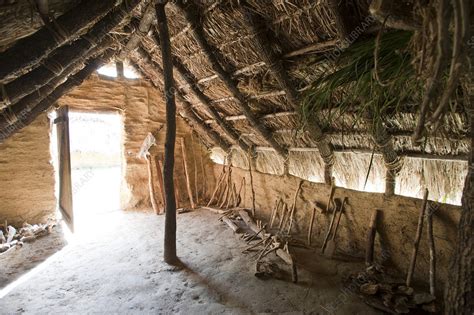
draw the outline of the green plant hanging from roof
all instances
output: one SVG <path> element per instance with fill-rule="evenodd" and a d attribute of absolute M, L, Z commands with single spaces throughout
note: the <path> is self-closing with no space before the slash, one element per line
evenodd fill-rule
<path fill-rule="evenodd" d="M 404 31 L 395 31 L 382 35 L 378 44 L 375 38 L 366 39 L 356 43 L 341 53 L 334 66 L 334 71 L 327 71 L 314 81 L 307 90 L 303 99 L 301 111 L 304 124 L 317 117 L 324 126 L 328 124 L 348 110 L 354 111 L 358 118 L 364 117 L 369 111 L 374 121 L 381 121 L 387 113 L 397 112 L 402 108 L 414 103 L 414 99 L 418 98 L 422 89 L 416 77 L 415 71 L 411 63 L 411 57 L 409 46 L 412 33 Z M 323 56 L 314 60 L 313 65 L 327 61 L 327 57 Z M 378 48 L 377 65 L 375 55 L 376 47 Z"/>

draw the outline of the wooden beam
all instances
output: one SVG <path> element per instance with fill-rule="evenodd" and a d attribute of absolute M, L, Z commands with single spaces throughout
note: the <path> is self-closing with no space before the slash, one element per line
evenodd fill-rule
<path fill-rule="evenodd" d="M 56 77 L 47 84 L 39 89 L 31 93 L 20 100 L 16 103 L 6 108 L 0 112 L 0 130 L 1 130 L 21 119 L 21 117 L 28 113 L 33 108 L 49 95 L 61 84 L 69 77 L 64 74 L 74 74 L 81 70 L 84 66 L 84 61 L 101 54 L 115 41 L 111 37 L 107 37 L 101 44 L 92 49 L 85 55 L 83 60 L 79 60 L 73 63 L 64 71 L 62 75 Z"/>
<path fill-rule="evenodd" d="M 190 120 L 197 129 L 202 132 L 217 146 L 223 149 L 225 152 L 229 152 L 231 145 L 225 140 L 214 130 L 205 123 L 194 111 L 190 102 L 186 100 L 180 90 L 176 90 L 176 96 L 181 105 L 183 111 L 179 114 L 183 117 Z M 157 73 L 155 76 L 159 82 L 157 82 L 152 78 L 148 77 L 153 84 L 158 87 L 164 87 L 164 82 L 159 78 L 163 77 L 163 74 L 161 66 L 154 62 L 148 54 L 143 49 L 139 48 L 136 52 L 139 57 L 139 59 L 146 63 L 147 67 L 146 71 L 152 71 Z M 135 63 L 139 64 L 141 62 L 139 60 L 135 60 Z M 146 74 L 144 69 L 141 71 Z"/>
<path fill-rule="evenodd" d="M 114 51 L 109 50 L 101 56 L 88 61 L 87 65 L 80 71 L 74 75 L 69 77 L 64 83 L 60 85 L 50 94 L 34 107 L 24 113 L 15 123 L 10 125 L 5 128 L 0 130 L 0 143 L 11 136 L 34 121 L 39 115 L 48 110 L 56 103 L 58 99 L 69 92 L 74 88 L 78 86 L 94 72 L 98 68 L 110 61 L 110 60 L 114 55 Z"/>
<path fill-rule="evenodd" d="M 186 83 L 191 91 L 199 100 L 204 106 L 209 114 L 213 117 L 216 122 L 229 137 L 239 145 L 244 152 L 248 151 L 250 147 L 248 146 L 246 142 L 241 139 L 239 133 L 225 120 L 222 117 L 215 107 L 211 105 L 211 99 L 201 91 L 196 82 L 197 81 L 195 77 L 187 67 L 180 61 L 178 57 L 173 56 L 173 64 L 175 69 Z M 154 33 L 155 44 L 160 45 L 160 39 L 156 35 L 158 34 Z"/>
<path fill-rule="evenodd" d="M 200 9 L 191 1 L 185 3 L 181 0 L 176 2 L 177 6 L 182 10 L 186 18 L 187 22 L 191 24 L 194 37 L 210 62 L 213 69 L 229 90 L 236 99 L 243 113 L 246 117 L 253 129 L 268 143 L 276 150 L 278 154 L 285 158 L 287 154 L 287 150 L 284 148 L 273 139 L 269 131 L 257 118 L 252 112 L 247 100 L 245 96 L 241 93 L 236 84 L 231 77 L 221 65 L 218 60 L 215 49 L 210 45 L 206 38 L 202 27 Z"/>
<path fill-rule="evenodd" d="M 77 61 L 82 60 L 84 55 L 108 36 L 108 33 L 118 26 L 131 11 L 140 4 L 141 0 L 129 0 L 115 8 L 96 24 L 84 35 L 70 45 L 65 45 L 43 60 L 41 66 L 3 86 L 1 95 L 2 103 L 7 106 L 15 103 L 23 97 L 35 91 L 39 88 L 47 84 L 57 76 L 61 75 L 71 64 Z M 66 72 L 65 75 L 71 75 Z"/>
<path fill-rule="evenodd" d="M 246 25 L 250 28 L 254 35 L 257 51 L 266 64 L 268 65 L 271 72 L 276 79 L 279 85 L 283 88 L 288 102 L 297 113 L 300 110 L 301 102 L 297 91 L 291 81 L 287 71 L 284 66 L 280 57 L 276 55 L 269 43 L 275 42 L 274 37 L 268 30 L 264 17 L 257 14 L 253 7 L 243 6 Z M 307 123 L 307 127 L 310 132 L 309 135 L 312 140 L 316 142 L 325 165 L 325 180 L 327 184 L 331 184 L 332 178 L 332 167 L 334 163 L 334 158 L 333 149 L 331 145 L 317 121 L 315 119 Z"/>
<path fill-rule="evenodd" d="M 167 19 L 165 11 L 165 6 L 167 2 L 159 0 L 156 4 L 156 15 L 158 23 L 158 27 L 162 41 L 160 46 L 161 50 L 163 67 L 166 108 L 166 125 L 165 148 L 163 170 L 164 187 L 166 202 L 164 242 L 164 259 L 166 263 L 175 265 L 179 262 L 176 252 L 176 203 L 174 183 L 174 159 L 176 135 L 176 109 L 174 93 L 174 83 L 172 58 Z"/>
<path fill-rule="evenodd" d="M 19 40 L 15 45 L 0 54 L 0 84 L 11 80 L 30 70 L 37 65 L 54 50 L 63 45 L 76 38 L 77 34 L 86 29 L 98 19 L 104 15 L 114 7 L 116 0 L 105 0 L 101 1 L 93 0 L 83 0 L 78 6 L 57 18 L 53 24 L 45 26 L 30 36 Z"/>

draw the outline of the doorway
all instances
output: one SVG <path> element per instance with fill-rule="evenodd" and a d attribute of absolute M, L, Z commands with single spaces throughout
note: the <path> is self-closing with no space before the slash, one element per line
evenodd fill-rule
<path fill-rule="evenodd" d="M 108 216 L 115 211 L 119 211 L 121 206 L 122 163 L 123 159 L 123 124 L 122 117 L 119 113 L 111 112 L 106 113 L 94 112 L 85 112 L 70 110 L 69 115 L 69 128 L 72 196 L 74 213 L 74 230 L 79 233 L 84 232 L 89 233 L 98 228 L 106 221 Z"/>

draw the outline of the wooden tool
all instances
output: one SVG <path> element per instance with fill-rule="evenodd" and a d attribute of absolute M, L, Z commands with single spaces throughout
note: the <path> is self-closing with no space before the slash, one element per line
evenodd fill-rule
<path fill-rule="evenodd" d="M 307 241 L 307 245 L 310 246 L 311 246 L 312 233 L 314 220 L 316 212 L 316 207 L 313 207 L 312 212 L 311 218 L 308 231 Z"/>
<path fill-rule="evenodd" d="M 437 211 L 439 206 L 431 202 L 428 208 L 427 219 L 427 228 L 429 248 L 430 260 L 429 280 L 430 286 L 430 294 L 435 297 L 436 289 L 436 282 L 435 284 L 436 276 L 436 255 L 434 238 L 433 231 L 433 213 Z"/>
<path fill-rule="evenodd" d="M 428 189 L 425 189 L 425 191 L 422 205 L 419 216 L 417 229 L 414 243 L 414 247 L 412 253 L 409 267 L 407 275 L 406 284 L 407 287 L 410 287 L 415 267 L 417 254 L 422 232 L 423 226 L 423 221 L 424 219 L 428 196 Z"/>
<path fill-rule="evenodd" d="M 324 254 L 326 257 L 331 258 L 334 254 L 336 248 L 336 244 L 335 240 L 336 238 L 337 232 L 344 209 L 344 205 L 345 205 L 347 201 L 347 197 L 345 197 L 339 209 L 339 212 L 337 221 L 331 238 L 327 244 Z"/>
<path fill-rule="evenodd" d="M 375 209 L 372 214 L 370 221 L 369 228 L 367 234 L 367 240 L 366 249 L 365 262 L 367 267 L 373 264 L 374 250 L 374 244 L 376 233 L 376 227 L 379 210 Z"/>
<path fill-rule="evenodd" d="M 321 250 L 321 251 L 323 254 L 326 247 L 328 241 L 333 227 L 337 212 L 337 208 L 334 208 L 333 210 L 333 214 L 331 220 L 331 221 L 324 239 L 323 244 Z"/>

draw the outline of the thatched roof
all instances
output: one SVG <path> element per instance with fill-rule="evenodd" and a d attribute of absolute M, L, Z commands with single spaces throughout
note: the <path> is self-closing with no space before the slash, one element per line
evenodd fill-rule
<path fill-rule="evenodd" d="M 462 106 L 443 116 L 441 127 L 421 145 L 413 143 L 411 136 L 415 130 L 418 117 L 417 106 L 405 106 L 384 114 L 384 122 L 375 129 L 383 135 L 377 140 L 371 120 L 360 119 L 357 109 L 341 111 L 337 116 L 329 109 L 321 109 L 313 120 L 303 120 L 300 112 L 301 102 L 312 83 L 334 65 L 333 54 L 339 54 L 355 42 L 376 36 L 382 25 L 369 14 L 369 0 L 334 1 L 288 0 L 284 1 L 231 0 L 171 2 L 166 6 L 175 66 L 179 110 L 192 127 L 207 133 L 201 133 L 209 147 L 221 147 L 226 151 L 231 147 L 244 157 L 246 153 L 242 152 L 254 147 L 259 156 L 266 155 L 267 162 L 279 160 L 283 166 L 288 155 L 307 159 L 315 170 L 302 169 L 294 159 L 289 162 L 293 173 L 320 174 L 311 176 L 324 181 L 321 169 L 338 171 L 344 154 L 357 152 L 370 157 L 373 150 L 381 153 L 386 166 L 396 163 L 404 156 L 436 158 L 442 160 L 465 160 L 469 149 L 466 115 Z M 106 39 L 97 37 L 98 48 L 85 47 L 87 58 L 74 59 L 76 63 L 87 63 L 91 61 L 101 64 L 108 60 L 97 60 L 112 46 L 115 55 L 127 58 L 159 89 L 163 89 L 161 56 L 151 1 L 142 0 L 122 4 L 125 18 L 106 29 L 114 42 L 101 47 Z M 49 1 L 51 23 L 44 27 L 38 9 L 29 5 L 30 1 L 0 1 L 0 51 L 5 50 L 4 55 L 21 43 L 20 39 L 42 28 L 57 27 L 61 14 L 81 14 L 92 1 Z M 81 40 L 90 41 L 89 35 L 110 9 L 93 18 L 89 17 L 89 23 L 61 42 L 47 54 L 54 57 L 68 43 L 74 44 Z M 14 108 L 4 96 L 2 116 L 7 123 L 0 124 L 5 138 L 11 134 L 6 128 L 22 118 L 23 111 Z M 0 76 L 0 83 L 7 89 L 34 69 L 37 65 L 29 66 L 23 71 L 16 71 L 16 77 Z M 62 82 L 54 82 L 54 86 L 43 93 L 50 95 Z M 48 109 L 54 102 L 54 98 L 43 104 L 42 110 Z M 62 81 L 78 72 L 76 65 Z M 332 112 L 330 120 L 317 119 L 325 116 L 325 111 Z M 271 172 L 280 174 L 282 166 L 275 167 Z M 50 77 L 41 82 L 51 85 Z M 383 163 L 380 159 L 381 171 L 384 178 Z M 71 60 L 67 54 L 60 60 Z M 21 94 L 16 101 L 29 96 Z M 398 164 L 391 170 L 399 172 Z M 4 60 L 0 53 L 0 66 Z M 20 17 L 15 19 L 17 12 L 21 12 Z M 68 64 L 61 65 L 62 71 Z"/>

